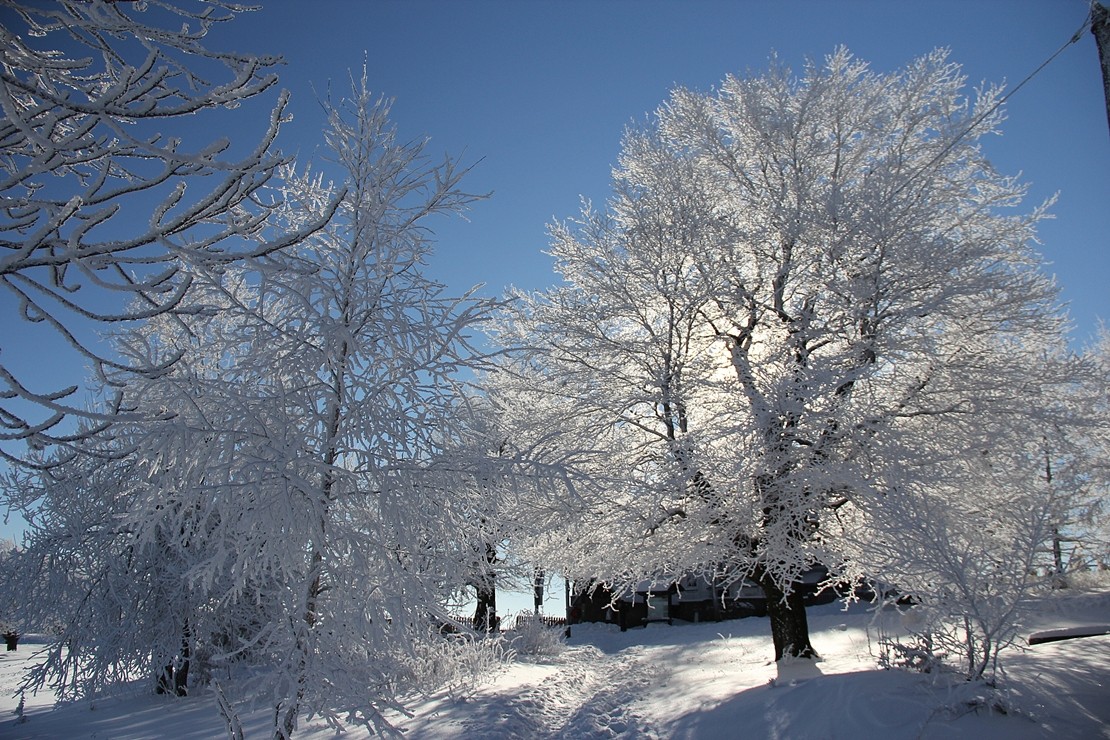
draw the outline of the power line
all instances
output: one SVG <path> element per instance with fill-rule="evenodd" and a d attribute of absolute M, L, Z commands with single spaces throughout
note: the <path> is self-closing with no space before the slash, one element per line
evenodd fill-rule
<path fill-rule="evenodd" d="M 994 105 L 973 120 L 967 128 L 954 138 L 937 154 L 888 195 L 886 200 L 891 200 L 951 151 L 956 145 L 987 118 L 991 115 L 1054 60 L 1069 46 L 1078 42 L 1084 32 L 1092 23 L 1093 9 L 1072 37 L 1013 88 L 1005 93 Z"/>

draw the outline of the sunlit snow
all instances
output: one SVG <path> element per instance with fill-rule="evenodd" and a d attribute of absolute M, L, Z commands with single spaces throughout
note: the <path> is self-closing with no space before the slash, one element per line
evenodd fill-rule
<path fill-rule="evenodd" d="M 773 663 L 765 619 L 753 618 L 715 623 L 655 624 L 621 633 L 615 625 L 576 625 L 562 649 L 550 655 L 520 655 L 469 696 L 438 695 L 412 700 L 413 717 L 391 716 L 396 726 L 412 738 L 853 738 L 963 738 L 1011 740 L 1018 738 L 1110 738 L 1110 705 L 1105 688 L 1110 681 L 1110 635 L 1063 640 L 1007 653 L 1003 690 L 994 694 L 953 674 L 925 674 L 877 668 L 878 640 L 902 628 L 901 615 L 889 610 L 877 615 L 863 604 L 844 611 L 837 603 L 810 609 L 813 642 L 823 656 L 819 662 Z M 219 738 L 227 735 L 210 694 L 182 700 L 143 694 L 51 708 L 51 696 L 26 697 L 23 723 L 13 715 L 19 698 L 10 695 L 22 669 L 33 660 L 34 641 L 28 640 L 14 653 L 0 653 L 0 738 Z M 1041 598 L 1022 634 L 1027 636 L 1052 629 L 1077 631 L 1110 622 L 1110 590 L 1081 593 L 1069 592 Z M 272 715 L 265 708 L 242 716 L 246 737 L 268 736 Z M 302 721 L 297 737 L 322 739 L 336 737 L 322 722 Z M 365 737 L 363 731 L 353 730 L 346 737 Z"/>

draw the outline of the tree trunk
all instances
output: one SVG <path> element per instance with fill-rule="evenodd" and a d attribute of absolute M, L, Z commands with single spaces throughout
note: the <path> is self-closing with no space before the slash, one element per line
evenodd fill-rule
<path fill-rule="evenodd" d="M 173 667 L 172 663 L 164 666 L 157 676 L 155 690 L 159 695 L 171 692 L 173 684 Z"/>
<path fill-rule="evenodd" d="M 181 698 L 188 695 L 188 678 L 191 660 L 191 652 L 190 633 L 188 623 L 183 629 L 181 651 L 178 657 L 163 667 L 157 677 L 155 690 L 157 694 L 165 694 L 170 693 Z"/>
<path fill-rule="evenodd" d="M 799 584 L 791 584 L 790 593 L 786 594 L 776 578 L 761 564 L 757 564 L 752 574 L 753 579 L 759 584 L 765 594 L 777 662 L 786 656 L 808 658 L 818 657 L 810 642 L 807 617 Z M 764 504 L 761 528 L 763 532 L 782 530 L 783 518 L 788 518 L 790 524 L 782 536 L 790 538 L 787 543 L 792 549 L 800 545 L 806 537 L 812 535 L 803 516 L 785 508 L 779 499 L 778 490 L 781 476 L 766 474 L 757 476 L 756 487 Z M 745 544 L 755 552 L 754 541 Z M 787 445 L 783 444 L 778 452 L 785 453 Z"/>
<path fill-rule="evenodd" d="M 1054 566 L 1053 585 L 1054 588 L 1065 588 L 1067 584 L 1064 575 L 1064 568 L 1062 552 L 1062 542 L 1058 527 L 1054 526 L 1052 530 L 1052 546 Z"/>
<path fill-rule="evenodd" d="M 767 599 L 767 609 L 770 622 L 775 651 L 775 660 L 779 661 L 785 656 L 808 658 L 817 658 L 818 654 L 811 645 L 808 628 L 808 622 L 801 592 L 795 587 L 787 596 L 765 570 L 759 577 L 758 581 Z"/>
<path fill-rule="evenodd" d="M 187 623 L 182 634 L 182 649 L 180 659 L 173 677 L 174 681 L 174 692 L 176 696 L 183 697 L 188 695 L 188 678 L 191 661 L 191 656 L 190 633 Z"/>
<path fill-rule="evenodd" d="M 275 710 L 275 740 L 290 740 L 296 727 L 297 716 L 299 712 L 300 701 L 303 696 L 303 688 L 300 688 L 297 693 L 297 698 L 295 701 L 279 703 Z"/>
<path fill-rule="evenodd" d="M 305 696 L 309 650 L 312 637 L 311 633 L 315 627 L 318 619 L 318 601 L 322 593 L 322 580 L 320 571 L 324 557 L 319 549 L 314 548 L 311 557 L 312 569 L 315 574 L 309 586 L 303 619 L 305 626 L 304 630 L 297 635 L 295 648 L 298 655 L 298 664 L 295 673 L 297 684 L 296 692 L 292 698 L 281 700 L 275 708 L 275 729 L 274 740 L 290 740 L 296 727 L 301 705 Z M 321 521 L 321 532 L 326 531 L 326 522 Z"/>
<path fill-rule="evenodd" d="M 543 609 L 545 578 L 545 571 L 542 569 L 536 569 L 534 573 L 534 612 L 537 616 L 541 614 Z"/>
<path fill-rule="evenodd" d="M 496 631 L 498 622 L 496 600 L 496 592 L 492 578 L 488 581 L 477 587 L 477 603 L 472 624 L 476 630 L 489 633 Z"/>
<path fill-rule="evenodd" d="M 498 631 L 498 623 L 496 599 L 496 573 L 494 569 L 498 559 L 496 547 L 489 543 L 485 543 L 485 568 L 478 576 L 476 587 L 476 593 L 477 602 L 473 620 L 473 625 L 475 629 L 486 633 Z M 484 517 L 481 523 L 485 524 Z"/>
<path fill-rule="evenodd" d="M 337 443 L 341 419 L 340 404 L 345 386 L 341 376 L 337 376 L 332 383 L 333 399 L 326 429 L 327 444 L 323 458 L 324 470 L 321 486 L 321 501 L 324 507 L 318 526 L 319 542 L 311 546 L 310 565 L 311 581 L 308 586 L 303 617 L 304 628 L 297 627 L 298 631 L 295 649 L 298 655 L 295 673 L 297 687 L 293 696 L 280 700 L 275 708 L 274 729 L 274 740 L 290 740 L 296 727 L 301 705 L 305 696 L 312 636 L 319 619 L 320 601 L 324 592 L 323 565 L 328 532 L 328 519 L 334 499 L 333 491 L 336 481 L 334 469 L 339 456 Z M 344 341 L 340 355 L 345 361 L 348 357 L 348 346 Z"/>

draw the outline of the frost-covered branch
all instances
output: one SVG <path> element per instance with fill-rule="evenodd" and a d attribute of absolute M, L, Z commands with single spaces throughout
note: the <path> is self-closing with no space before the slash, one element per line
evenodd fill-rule
<path fill-rule="evenodd" d="M 219 0 L 125 3 L 102 0 L 53 0 L 48 3 L 5 3 L 6 20 L 0 31 L 0 203 L 5 222 L 0 228 L 0 283 L 6 312 L 25 323 L 21 330 L 41 343 L 39 351 L 86 360 L 100 376 L 120 366 L 90 335 L 98 324 L 134 324 L 157 314 L 182 311 L 195 271 L 272 253 L 298 241 L 327 223 L 328 211 L 290 233 L 266 237 L 262 230 L 276 203 L 259 195 L 286 159 L 274 151 L 274 139 L 286 116 L 287 94 L 279 93 L 269 112 L 259 111 L 259 130 L 235 133 L 253 141 L 202 138 L 205 130 L 227 130 L 239 120 L 248 122 L 278 80 L 273 71 L 280 59 L 217 51 L 203 45 L 212 26 L 231 21 L 244 7 Z M 36 446 L 63 441 L 59 425 L 66 417 L 92 418 L 74 389 L 46 389 L 27 368 L 34 364 L 7 341 L 0 349 L 3 373 L 1 432 L 6 443 L 21 440 Z M 22 457 L 15 445 L 4 444 L 0 452 L 10 459 Z M 148 375 L 165 369 L 138 365 L 131 370 Z"/>

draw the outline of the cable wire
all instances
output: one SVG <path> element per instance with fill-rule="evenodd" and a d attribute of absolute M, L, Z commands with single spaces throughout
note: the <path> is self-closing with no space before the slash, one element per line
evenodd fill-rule
<path fill-rule="evenodd" d="M 1084 21 L 1072 37 L 1013 88 L 1005 93 L 998 101 L 974 120 L 966 129 L 953 139 L 936 155 L 888 195 L 886 200 L 890 201 L 948 153 L 963 139 L 1061 54 L 1067 47 L 1078 42 L 1087 28 L 1091 25 L 1093 10 L 1086 17 Z"/>

